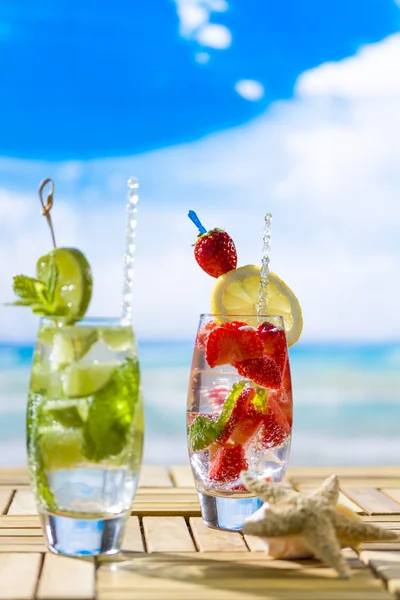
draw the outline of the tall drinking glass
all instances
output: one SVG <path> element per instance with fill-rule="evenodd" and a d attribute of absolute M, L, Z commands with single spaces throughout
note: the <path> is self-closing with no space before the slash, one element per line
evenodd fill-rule
<path fill-rule="evenodd" d="M 120 319 L 97 319 L 85 318 L 71 326 L 58 319 L 42 318 L 40 326 L 33 361 L 29 395 L 27 421 L 27 444 L 30 475 L 39 513 L 49 548 L 55 552 L 70 555 L 89 555 L 114 554 L 119 550 L 124 527 L 136 491 L 142 454 L 143 432 L 143 408 L 140 390 L 138 357 L 134 335 L 130 323 Z"/>
<path fill-rule="evenodd" d="M 292 419 L 292 395 L 290 369 L 285 332 L 281 316 L 201 315 L 195 344 L 189 384 L 187 421 L 189 457 L 199 497 L 203 519 L 208 526 L 224 529 L 240 529 L 246 517 L 253 513 L 261 504 L 261 500 L 248 493 L 240 479 L 240 471 L 247 470 L 254 476 L 277 482 L 284 478 L 290 448 Z"/>

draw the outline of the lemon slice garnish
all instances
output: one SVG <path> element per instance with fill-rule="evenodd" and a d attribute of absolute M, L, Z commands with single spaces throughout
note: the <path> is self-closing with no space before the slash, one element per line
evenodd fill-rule
<path fill-rule="evenodd" d="M 218 315 L 256 315 L 259 298 L 260 274 L 260 267 L 253 265 L 247 265 L 227 272 L 218 278 L 211 292 L 211 313 Z M 270 272 L 267 298 L 268 314 L 273 315 L 282 315 L 284 323 L 288 345 L 292 345 L 299 339 L 303 325 L 302 311 L 298 300 L 290 288 L 274 273 Z"/>

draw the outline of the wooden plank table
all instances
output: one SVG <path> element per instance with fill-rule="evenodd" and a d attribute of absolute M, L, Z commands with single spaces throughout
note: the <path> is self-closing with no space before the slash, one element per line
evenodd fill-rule
<path fill-rule="evenodd" d="M 358 553 L 350 549 L 343 550 L 352 567 L 353 577 L 348 581 L 338 580 L 333 570 L 316 560 L 300 561 L 269 561 L 257 538 L 208 528 L 202 523 L 197 496 L 188 465 L 172 467 L 146 466 L 142 469 L 139 488 L 128 523 L 120 556 L 96 562 L 57 556 L 46 550 L 26 469 L 0 469 L 0 600 L 194 600 L 206 598 L 210 600 L 387 600 L 400 597 L 400 542 L 363 544 Z M 287 475 L 288 482 L 297 489 L 312 490 L 328 475 L 336 473 L 341 479 L 341 500 L 360 514 L 363 519 L 400 532 L 400 467 L 352 468 L 290 468 Z"/>

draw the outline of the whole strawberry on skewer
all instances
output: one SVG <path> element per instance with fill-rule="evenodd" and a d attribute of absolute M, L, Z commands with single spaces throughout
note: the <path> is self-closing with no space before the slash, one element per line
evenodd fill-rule
<path fill-rule="evenodd" d="M 194 211 L 190 210 L 188 214 L 189 217 L 199 230 L 198 238 L 195 244 L 194 251 L 195 258 L 200 267 L 208 274 L 213 277 L 217 278 L 231 270 L 236 268 L 237 264 L 237 254 L 235 245 L 232 239 L 224 230 L 217 228 L 207 231 L 202 224 Z"/>

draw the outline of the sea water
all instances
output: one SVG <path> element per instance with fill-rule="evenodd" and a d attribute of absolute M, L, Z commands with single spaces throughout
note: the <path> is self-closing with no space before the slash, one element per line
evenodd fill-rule
<path fill-rule="evenodd" d="M 301 341 L 289 350 L 291 364 L 294 404 L 294 416 L 290 465 L 394 465 L 400 463 L 400 342 L 375 344 L 359 343 L 325 343 L 311 344 Z M 139 341 L 139 356 L 141 366 L 146 425 L 144 459 L 144 464 L 188 464 L 186 436 L 186 399 L 194 341 Z M 0 349 L 0 465 L 26 465 L 25 437 L 25 414 L 33 348 L 27 345 L 1 344 Z"/>

